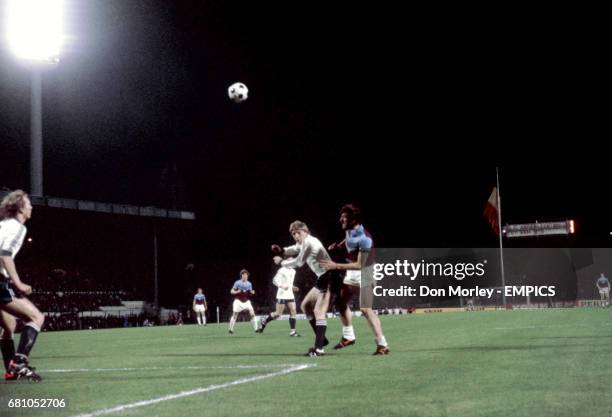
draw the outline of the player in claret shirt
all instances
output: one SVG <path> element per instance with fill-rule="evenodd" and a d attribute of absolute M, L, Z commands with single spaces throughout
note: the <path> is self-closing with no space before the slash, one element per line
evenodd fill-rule
<path fill-rule="evenodd" d="M 601 306 L 605 307 L 609 306 L 610 296 L 610 283 L 607 277 L 602 273 L 601 274 L 596 283 L 597 288 L 598 288 L 601 300 Z"/>
<path fill-rule="evenodd" d="M 343 337 L 333 349 L 342 349 L 355 343 L 355 336 L 352 324 L 352 313 L 349 306 L 354 299 L 359 297 L 361 312 L 366 318 L 370 327 L 374 333 L 377 347 L 373 355 L 385 355 L 390 353 L 380 320 L 373 309 L 373 288 L 369 279 L 362 279 L 362 273 L 366 268 L 370 268 L 374 261 L 373 250 L 373 238 L 361 223 L 361 210 L 353 204 L 346 204 L 341 208 L 339 221 L 345 233 L 344 241 L 330 245 L 330 251 L 337 250 L 342 248 L 346 250 L 346 263 L 338 263 L 328 260 L 321 261 L 321 266 L 326 270 L 341 270 L 346 271 L 339 297 L 336 298 L 336 306 L 341 315 L 341 320 L 343 328 Z"/>
<path fill-rule="evenodd" d="M 248 281 L 249 273 L 246 269 L 240 270 L 240 279 L 235 282 L 230 292 L 235 298 L 233 305 L 233 314 L 230 320 L 229 331 L 230 335 L 234 333 L 234 328 L 238 315 L 245 310 L 249 312 L 254 331 L 257 332 L 258 328 L 258 324 L 255 315 L 250 299 L 250 296 L 255 295 L 251 282 Z"/>
<path fill-rule="evenodd" d="M 206 317 L 205 313 L 207 309 L 206 297 L 203 293 L 202 288 L 198 288 L 197 292 L 194 296 L 192 308 L 196 315 L 198 325 L 202 325 L 206 326 Z"/>

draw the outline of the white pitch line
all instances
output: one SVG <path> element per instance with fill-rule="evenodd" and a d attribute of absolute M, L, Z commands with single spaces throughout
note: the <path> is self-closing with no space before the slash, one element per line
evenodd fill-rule
<path fill-rule="evenodd" d="M 610 325 L 612 323 L 603 323 L 599 326 L 595 326 L 581 323 L 573 323 L 569 324 L 565 324 L 545 325 L 520 326 L 514 327 L 496 327 L 492 330 L 512 330 L 535 329 L 554 328 L 565 327 L 577 327 L 598 328 L 604 326 Z"/>
<path fill-rule="evenodd" d="M 300 365 L 295 365 L 275 372 L 236 380 L 221 384 L 217 384 L 169 395 L 153 399 L 135 402 L 136 403 L 125 404 L 109 408 L 98 410 L 90 413 L 80 414 L 72 417 L 92 417 L 119 412 L 130 409 L 146 406 L 189 396 L 242 384 L 261 380 L 287 374 L 316 366 L 315 364 L 304 364 Z"/>
<path fill-rule="evenodd" d="M 246 369 L 269 368 L 284 368 L 294 366 L 298 366 L 301 364 L 269 364 L 267 365 L 245 365 L 223 366 L 197 366 L 175 367 L 161 367 L 119 368 L 93 368 L 59 369 L 39 370 L 40 373 L 62 373 L 85 372 L 121 372 L 138 371 L 161 370 L 186 369 L 189 370 L 214 369 Z"/>
<path fill-rule="evenodd" d="M 539 328 L 536 326 L 522 326 L 520 327 L 497 327 L 492 329 L 497 330 L 517 330 L 528 329 L 532 329 Z M 541 325 L 540 327 L 542 327 Z"/>

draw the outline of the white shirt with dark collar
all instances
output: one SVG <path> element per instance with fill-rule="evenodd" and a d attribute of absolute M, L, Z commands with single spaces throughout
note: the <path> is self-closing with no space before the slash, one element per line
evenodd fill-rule
<path fill-rule="evenodd" d="M 326 273 L 327 271 L 321 267 L 319 262 L 322 260 L 329 260 L 331 259 L 327 251 L 321 242 L 316 238 L 309 234 L 303 240 L 302 244 L 298 244 L 284 248 L 284 254 L 292 258 L 282 260 L 281 266 L 289 268 L 297 268 L 302 266 L 306 263 L 315 274 L 319 277 Z"/>
<path fill-rule="evenodd" d="M 27 231 L 27 227 L 14 218 L 8 218 L 0 221 L 0 255 L 5 256 L 10 256 L 14 259 L 21 247 L 23 243 Z M 9 278 L 8 272 L 4 266 L 0 264 L 0 272 L 5 278 Z"/>

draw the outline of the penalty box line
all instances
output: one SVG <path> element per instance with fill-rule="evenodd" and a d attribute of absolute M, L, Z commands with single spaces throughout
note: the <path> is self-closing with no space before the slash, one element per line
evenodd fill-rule
<path fill-rule="evenodd" d="M 92 417 L 120 412 L 127 410 L 146 406 L 181 398 L 234 386 L 262 380 L 284 375 L 316 366 L 315 364 L 303 364 L 299 365 L 293 365 L 275 372 L 239 379 L 221 384 L 216 384 L 164 396 L 153 399 L 124 404 L 113 407 L 101 409 L 96 411 L 77 415 L 72 417 Z"/>
<path fill-rule="evenodd" d="M 266 364 L 264 365 L 243 365 L 221 366 L 195 366 L 173 367 L 135 367 L 113 368 L 85 368 L 63 369 L 57 369 L 39 370 L 40 373 L 67 373 L 90 372 L 119 372 L 142 371 L 171 370 L 181 369 L 188 370 L 219 369 L 246 369 L 269 368 L 284 368 L 302 365 L 300 364 Z"/>

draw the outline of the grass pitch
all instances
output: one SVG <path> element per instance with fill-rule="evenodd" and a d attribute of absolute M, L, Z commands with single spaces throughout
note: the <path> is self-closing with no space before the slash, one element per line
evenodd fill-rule
<path fill-rule="evenodd" d="M 314 339 L 306 321 L 297 321 L 301 338 L 288 338 L 288 322 L 282 321 L 271 322 L 263 335 L 255 335 L 248 323 L 238 324 L 234 335 L 228 335 L 226 325 L 166 327 L 42 333 L 32 355 L 32 361 L 44 379 L 42 383 L 0 382 L 0 416 L 77 416 L 92 415 L 166 417 L 315 416 L 573 416 L 612 416 L 612 310 L 596 309 L 545 310 L 449 313 L 381 317 L 392 354 L 384 357 L 371 357 L 375 345 L 364 318 L 354 318 L 358 344 L 339 351 L 328 349 L 326 357 L 314 358 L 302 357 Z M 65 408 L 8 407 L 10 399 L 65 399 Z M 340 337 L 340 323 L 336 318 L 328 321 L 328 336 L 333 345 Z M 299 365 L 315 365 L 300 370 Z"/>

